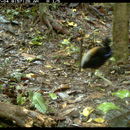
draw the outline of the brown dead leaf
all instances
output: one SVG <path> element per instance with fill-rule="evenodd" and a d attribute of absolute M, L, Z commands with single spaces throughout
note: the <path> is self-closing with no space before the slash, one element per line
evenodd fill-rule
<path fill-rule="evenodd" d="M 59 106 L 62 107 L 60 108 L 65 109 L 67 106 L 67 102 L 65 102 Z"/>
<path fill-rule="evenodd" d="M 130 81 L 123 81 L 123 84 L 126 85 L 130 85 Z"/>
<path fill-rule="evenodd" d="M 90 99 L 100 98 L 104 96 L 106 94 L 98 92 L 94 92 L 90 94 L 90 96 L 89 94 L 87 98 Z"/>
<path fill-rule="evenodd" d="M 106 10 L 105 12 L 104 8 L 100 7 L 102 8 L 98 9 L 100 13 L 105 14 L 106 14 Z"/>
<path fill-rule="evenodd" d="M 73 100 L 68 100 L 68 103 L 73 104 L 79 102 L 81 102 L 83 100 L 84 96 L 85 95 L 82 95 L 78 97 Z"/>
<path fill-rule="evenodd" d="M 69 116 L 74 114 L 71 113 L 76 113 L 74 112 L 78 109 L 74 108 L 70 108 L 66 110 L 64 110 L 64 111 L 60 113 L 60 116 L 64 117 L 65 116 L 69 115 Z"/>
<path fill-rule="evenodd" d="M 67 84 L 61 84 L 59 87 L 54 90 L 54 92 L 57 92 L 64 91 L 70 88 L 71 87 Z"/>
<path fill-rule="evenodd" d="M 36 60 L 42 60 L 42 55 L 39 55 L 37 56 L 26 53 L 22 53 L 21 56 L 23 56 L 26 60 L 31 61 L 38 59 Z"/>
<path fill-rule="evenodd" d="M 37 56 L 26 53 L 22 53 L 21 56 L 22 56 L 27 60 L 31 61 L 35 59 L 36 59 Z"/>
<path fill-rule="evenodd" d="M 76 39 L 78 42 L 82 40 L 82 38 L 81 37 L 77 37 Z"/>
<path fill-rule="evenodd" d="M 77 118 L 75 120 L 74 118 L 74 123 L 80 126 L 81 124 L 81 120 Z"/>
<path fill-rule="evenodd" d="M 0 84 L 3 84 L 4 83 L 1 79 L 0 82 Z"/>
<path fill-rule="evenodd" d="M 85 123 L 87 122 L 82 122 L 82 127 L 106 127 L 106 125 L 104 124 L 96 123 L 92 123 L 91 122 L 87 123 L 89 122 Z"/>

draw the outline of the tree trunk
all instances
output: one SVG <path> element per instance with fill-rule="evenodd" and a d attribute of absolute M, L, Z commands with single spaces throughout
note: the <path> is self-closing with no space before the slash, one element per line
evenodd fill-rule
<path fill-rule="evenodd" d="M 129 26 L 128 28 L 129 23 L 128 16 L 128 4 L 126 3 L 116 3 L 114 6 L 114 11 L 113 16 L 114 14 L 113 25 L 113 43 L 114 41 L 113 47 L 114 53 L 114 57 L 116 60 L 116 64 L 120 63 L 124 63 L 127 62 L 128 58 L 128 32 Z"/>

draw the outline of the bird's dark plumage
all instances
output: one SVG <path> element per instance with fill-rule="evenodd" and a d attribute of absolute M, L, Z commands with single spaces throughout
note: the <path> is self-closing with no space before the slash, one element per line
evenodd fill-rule
<path fill-rule="evenodd" d="M 112 53 L 112 51 L 109 45 L 111 41 L 109 38 L 105 38 L 102 42 L 104 45 L 104 47 L 95 47 L 91 49 L 86 53 L 84 53 L 84 54 L 81 61 L 81 67 L 85 69 L 86 68 L 95 68 L 95 69 L 100 67 L 102 65 L 111 57 Z"/>

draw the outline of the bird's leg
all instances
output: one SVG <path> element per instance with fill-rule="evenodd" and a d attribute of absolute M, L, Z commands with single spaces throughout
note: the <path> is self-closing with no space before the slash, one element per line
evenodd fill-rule
<path fill-rule="evenodd" d="M 95 73 L 95 75 L 99 77 L 105 81 L 110 85 L 112 85 L 112 82 L 104 77 L 102 73 L 98 70 L 96 70 Z"/>
<path fill-rule="evenodd" d="M 91 79 L 93 76 L 93 72 L 89 72 L 88 75 Z"/>
<path fill-rule="evenodd" d="M 88 83 L 91 88 L 92 85 L 91 84 L 95 81 L 93 80 L 94 76 L 94 71 L 95 70 L 91 69 L 91 72 L 88 73 L 88 77 L 89 77 Z"/>

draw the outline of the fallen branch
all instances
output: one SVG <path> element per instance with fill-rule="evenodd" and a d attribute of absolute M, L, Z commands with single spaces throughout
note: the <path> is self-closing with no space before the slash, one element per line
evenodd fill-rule
<path fill-rule="evenodd" d="M 27 109 L 23 107 L 16 105 L 9 104 L 1 102 L 0 103 L 0 118 L 5 118 L 5 119 L 13 121 L 13 123 L 14 123 L 19 126 L 22 127 L 49 127 L 53 126 L 57 123 L 50 117 L 37 112 L 30 110 Z"/>

